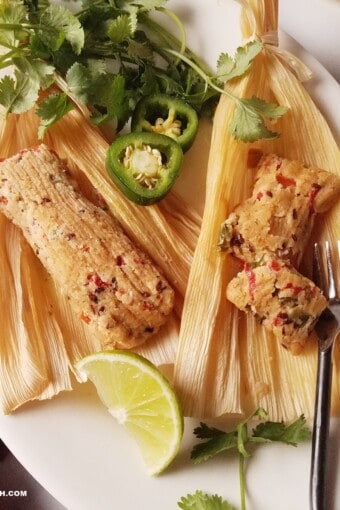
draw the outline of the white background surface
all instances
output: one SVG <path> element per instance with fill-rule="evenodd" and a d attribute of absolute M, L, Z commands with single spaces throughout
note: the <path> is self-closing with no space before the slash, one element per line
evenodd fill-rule
<path fill-rule="evenodd" d="M 87 384 L 78 387 L 73 393 L 61 395 L 50 402 L 31 404 L 12 416 L 0 417 L 0 436 L 34 477 L 70 510 L 103 510 L 115 508 L 122 510 L 135 510 L 141 507 L 151 510 L 175 510 L 179 498 L 198 489 L 219 493 L 237 506 L 239 505 L 237 464 L 235 459 L 224 460 L 218 459 L 200 466 L 191 466 L 188 457 L 193 440 L 191 419 L 186 424 L 186 431 L 181 453 L 168 473 L 157 479 L 149 479 L 144 475 L 143 466 L 134 445 L 100 404 L 91 386 Z M 303 510 L 308 508 L 308 487 L 310 444 L 305 444 L 296 449 L 271 445 L 262 449 L 249 465 L 247 475 L 249 490 L 249 510 Z M 340 80 L 339 51 L 340 0 L 281 0 L 281 26 L 303 44 Z M 228 51 L 234 45 L 238 26 L 235 7 L 230 0 L 170 0 L 168 5 L 177 11 L 186 24 L 194 27 L 189 32 L 189 44 L 213 64 L 221 51 Z M 316 100 L 326 114 L 340 141 L 340 115 L 340 87 L 319 65 L 290 40 L 282 36 L 285 45 L 308 61 L 315 72 L 315 77 L 308 86 Z M 340 420 L 333 420 L 331 437 L 332 465 L 332 481 L 340 487 L 339 439 L 340 435 Z M 42 491 L 33 504 L 21 508 L 54 510 L 60 507 Z M 26 477 L 20 478 L 20 474 L 15 477 L 19 483 L 27 483 L 27 487 L 22 485 L 11 488 L 36 491 L 40 488 Z M 13 462 L 11 458 L 0 464 L 0 489 L 3 482 L 5 465 L 13 468 Z M 19 508 L 19 506 L 1 506 L 5 502 L 0 498 L 0 510 Z M 334 508 L 340 508 L 339 494 Z"/>

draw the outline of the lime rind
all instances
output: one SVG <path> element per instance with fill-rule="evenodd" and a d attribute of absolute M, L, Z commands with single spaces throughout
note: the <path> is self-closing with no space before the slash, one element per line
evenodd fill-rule
<path fill-rule="evenodd" d="M 145 464 L 148 475 L 152 476 L 160 474 L 166 469 L 176 456 L 180 447 L 183 434 L 184 424 L 183 416 L 178 399 L 166 377 L 147 359 L 130 351 L 113 350 L 111 351 L 103 351 L 89 355 L 78 361 L 75 365 L 83 379 L 90 379 L 95 386 L 101 400 L 118 423 L 122 424 L 134 439 L 139 448 Z"/>

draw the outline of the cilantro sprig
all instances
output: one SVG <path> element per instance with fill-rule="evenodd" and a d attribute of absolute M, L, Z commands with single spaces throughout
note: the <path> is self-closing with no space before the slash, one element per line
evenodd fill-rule
<path fill-rule="evenodd" d="M 267 102 L 255 96 L 248 98 L 239 98 L 232 94 L 224 85 L 234 78 L 239 77 L 246 73 L 250 67 L 255 57 L 259 54 L 262 49 L 262 44 L 257 41 L 252 41 L 243 47 L 239 47 L 236 52 L 234 59 L 225 53 L 221 54 L 217 66 L 217 72 L 215 76 L 210 76 L 206 72 L 185 56 L 173 50 L 168 50 L 171 54 L 176 55 L 184 61 L 187 65 L 191 66 L 206 83 L 207 89 L 209 87 L 219 93 L 227 96 L 235 102 L 236 106 L 235 112 L 230 127 L 230 129 L 235 138 L 247 142 L 253 142 L 259 139 L 273 139 L 279 137 L 279 133 L 270 130 L 266 125 L 266 120 L 276 120 L 287 112 L 287 107 Z"/>
<path fill-rule="evenodd" d="M 217 495 L 210 495 L 201 491 L 197 490 L 194 494 L 190 494 L 185 497 L 182 497 L 178 504 L 179 508 L 186 510 L 235 510 L 235 507 L 234 507 Z"/>
<path fill-rule="evenodd" d="M 167 0 L 82 0 L 80 10 L 75 11 L 47 0 L 0 0 L 0 69 L 14 66 L 14 73 L 0 79 L 0 102 L 8 113 L 23 113 L 38 104 L 37 112 L 41 119 L 39 133 L 40 137 L 76 104 L 87 106 L 92 113 L 92 120 L 98 124 L 115 120 L 118 132 L 129 119 L 136 104 L 143 96 L 156 93 L 164 93 L 182 98 L 200 112 L 209 101 L 224 93 L 236 102 L 235 114 L 230 128 L 235 138 L 246 141 L 277 137 L 278 133 L 270 131 L 266 125 L 266 119 L 277 119 L 287 110 L 283 107 L 267 103 L 259 98 L 240 99 L 232 95 L 226 86 L 227 82 L 246 73 L 263 46 L 255 41 L 238 50 L 233 58 L 224 53 L 220 56 L 215 74 L 211 72 L 201 59 L 187 47 L 185 28 L 178 16 L 166 7 Z M 177 26 L 181 40 L 151 16 L 156 11 L 166 17 Z"/>
<path fill-rule="evenodd" d="M 194 429 L 195 436 L 203 441 L 194 446 L 191 453 L 191 458 L 196 465 L 227 451 L 237 452 L 239 457 L 239 472 L 240 488 L 241 510 L 246 510 L 246 487 L 245 466 L 246 462 L 254 452 L 255 447 L 265 443 L 278 442 L 296 447 L 299 443 L 310 439 L 311 433 L 306 424 L 306 420 L 303 415 L 289 425 L 279 422 L 268 421 L 268 414 L 263 408 L 258 408 L 255 412 L 239 423 L 235 429 L 229 432 L 218 429 L 201 422 L 199 426 Z M 180 500 L 177 505 L 184 510 L 236 510 L 229 503 L 216 495 L 210 495 L 197 490 L 194 494 L 190 494 Z M 256 417 L 263 421 L 250 431 L 250 424 Z"/>

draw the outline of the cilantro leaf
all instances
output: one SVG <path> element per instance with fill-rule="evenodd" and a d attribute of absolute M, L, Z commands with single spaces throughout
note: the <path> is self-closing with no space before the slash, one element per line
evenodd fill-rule
<path fill-rule="evenodd" d="M 260 423 L 253 431 L 253 437 L 257 437 L 265 439 L 265 440 L 282 442 L 289 445 L 296 446 L 300 442 L 310 439 L 311 435 L 310 429 L 306 425 L 306 418 L 302 415 L 295 421 L 287 426 L 282 422 L 274 422 L 268 421 L 264 423 Z"/>
<path fill-rule="evenodd" d="M 12 111 L 12 106 L 15 101 L 17 95 L 16 90 L 16 82 L 11 76 L 5 75 L 0 81 L 0 102 L 5 108 L 7 113 L 8 112 Z"/>
<path fill-rule="evenodd" d="M 202 422 L 201 422 L 199 426 L 194 429 L 194 433 L 196 437 L 201 439 L 218 437 L 225 434 L 223 431 L 214 427 L 211 427 L 206 424 Z"/>
<path fill-rule="evenodd" d="M 14 59 L 15 64 L 18 70 L 23 74 L 27 75 L 32 83 L 38 88 L 46 89 L 54 82 L 54 77 L 55 67 L 47 63 L 40 59 L 35 59 L 28 57 L 26 58 L 20 58 Z"/>
<path fill-rule="evenodd" d="M 273 139 L 279 137 L 279 133 L 269 130 L 265 124 L 265 119 L 273 120 L 278 118 L 284 114 L 287 110 L 286 107 L 273 104 L 265 101 L 254 96 L 252 98 L 238 99 L 236 108 L 233 119 L 230 125 L 230 129 L 236 139 L 242 140 L 246 142 L 253 142 L 261 138 L 268 139 Z"/>
<path fill-rule="evenodd" d="M 0 102 L 5 108 L 7 113 L 13 113 L 20 114 L 28 110 L 33 107 L 38 98 L 40 89 L 46 88 L 52 83 L 53 79 L 54 67 L 38 59 L 20 58 L 12 59 L 16 66 L 14 73 L 14 77 L 5 76 L 0 82 Z"/>
<path fill-rule="evenodd" d="M 73 106 L 66 93 L 61 93 L 59 94 L 52 94 L 46 97 L 43 101 L 39 103 L 37 110 L 37 115 L 42 118 L 39 128 L 38 132 L 38 136 L 41 140 L 49 127 L 50 127 L 63 117 L 66 113 L 72 110 Z"/>
<path fill-rule="evenodd" d="M 262 44 L 258 41 L 252 41 L 244 46 L 237 49 L 234 59 L 230 57 L 227 53 L 222 53 L 219 58 L 217 65 L 217 71 L 216 78 L 223 83 L 224 83 L 236 77 L 241 76 L 247 72 L 251 65 L 255 57 L 259 54 L 262 49 Z"/>
<path fill-rule="evenodd" d="M 40 23 L 39 35 L 44 44 L 52 51 L 55 51 L 59 49 L 65 41 L 69 42 L 74 52 L 79 55 L 84 45 L 84 31 L 77 17 L 68 9 L 62 6 L 50 5 L 48 9 L 45 10 L 41 16 Z"/>
<path fill-rule="evenodd" d="M 234 67 L 235 63 L 233 59 L 229 54 L 225 53 L 221 53 L 218 60 L 217 65 L 217 71 L 216 78 L 223 83 L 227 81 L 229 75 L 232 71 Z"/>
<path fill-rule="evenodd" d="M 92 82 L 93 84 L 93 76 L 90 70 L 85 66 L 81 64 L 76 62 L 69 68 L 66 74 L 66 81 L 69 89 L 72 94 L 82 103 L 86 104 L 90 101 Z"/>
<path fill-rule="evenodd" d="M 288 111 L 287 107 L 278 105 L 273 103 L 269 103 L 253 95 L 252 98 L 248 100 L 247 98 L 244 102 L 253 107 L 253 108 L 265 117 L 271 120 L 274 120 L 280 117 Z"/>
<path fill-rule="evenodd" d="M 91 117 L 94 123 L 99 124 L 110 121 L 115 118 L 118 120 L 119 126 L 123 126 L 128 119 L 131 113 L 125 95 L 125 80 L 123 76 L 118 74 L 116 75 L 110 74 L 112 75 L 102 75 L 100 80 L 97 83 L 96 101 L 99 106 L 105 109 L 104 113 L 97 112 Z"/>
<path fill-rule="evenodd" d="M 229 433 L 223 433 L 222 435 L 218 435 L 204 442 L 196 444 L 193 448 L 191 454 L 191 459 L 197 464 L 207 460 L 227 450 L 235 449 L 237 446 L 237 435 L 234 431 Z"/>
<path fill-rule="evenodd" d="M 20 0 L 12 0 L 9 2 L 0 2 L 0 24 L 2 25 L 0 33 L 0 45 L 7 47 L 14 47 L 16 42 L 24 39 L 27 35 L 27 31 L 20 28 L 20 24 L 27 22 L 28 13 L 26 8 Z M 8 25 L 7 29 L 4 25 Z"/>
<path fill-rule="evenodd" d="M 133 34 L 132 30 L 131 19 L 129 15 L 120 15 L 115 19 L 111 21 L 108 27 L 108 33 L 107 31 L 109 37 L 113 43 L 120 43 L 129 38 Z"/>
<path fill-rule="evenodd" d="M 224 432 L 216 428 L 208 426 L 207 424 L 201 422 L 199 427 L 195 427 L 194 432 L 195 436 L 200 439 L 208 439 L 206 441 L 196 444 L 191 451 L 191 459 L 197 464 L 207 460 L 226 450 L 234 448 L 237 444 L 237 435 L 236 431 L 230 432 L 231 433 Z"/>
<path fill-rule="evenodd" d="M 14 73 L 14 80 L 12 77 L 6 76 L 0 81 L 0 102 L 5 108 L 7 113 L 13 113 L 20 114 L 32 108 L 38 98 L 39 92 L 39 86 L 38 82 L 32 83 L 29 76 L 16 69 Z"/>
<path fill-rule="evenodd" d="M 129 39 L 127 46 L 127 52 L 128 56 L 132 58 L 137 63 L 141 60 L 145 59 L 150 61 L 148 67 L 152 66 L 153 50 L 150 44 L 150 41 L 146 38 L 144 33 L 139 31 L 136 35 L 134 39 Z"/>
<path fill-rule="evenodd" d="M 135 33 L 137 29 L 138 21 L 138 6 L 133 5 L 131 6 L 130 6 L 128 10 L 130 19 L 129 21 L 130 23 L 130 27 L 132 34 L 136 34 Z"/>
<path fill-rule="evenodd" d="M 220 496 L 216 495 L 209 495 L 198 490 L 193 494 L 189 494 L 185 497 L 182 497 L 177 506 L 183 510 L 234 510 L 236 509 L 227 502 L 228 501 L 223 500 Z"/>

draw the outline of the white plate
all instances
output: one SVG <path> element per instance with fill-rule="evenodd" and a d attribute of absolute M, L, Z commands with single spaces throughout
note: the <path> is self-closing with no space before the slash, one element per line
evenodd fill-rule
<path fill-rule="evenodd" d="M 145 475 L 142 461 L 135 445 L 99 402 L 91 383 L 77 386 L 73 392 L 63 394 L 48 402 L 32 403 L 10 416 L 0 416 L 0 436 L 27 470 L 58 500 L 69 510 L 107 510 L 115 508 L 122 510 L 135 510 L 142 507 L 151 510 L 176 510 L 179 498 L 198 489 L 211 493 L 217 493 L 239 508 L 238 470 L 236 457 L 220 457 L 199 466 L 192 465 L 189 457 L 191 448 L 195 441 L 192 431 L 196 421 L 186 420 L 184 438 L 180 454 L 171 467 L 163 476 L 151 479 Z M 295 448 L 286 446 L 270 445 L 261 448 L 250 461 L 247 475 L 249 510 L 300 510 L 308 508 L 308 491 L 310 443 Z M 238 9 L 234 2 L 218 0 L 188 0 L 184 3 L 180 0 L 170 0 L 169 7 L 175 9 L 190 28 L 189 33 L 189 44 L 210 63 L 214 64 L 220 51 L 232 51 L 239 42 L 238 19 Z M 315 77 L 308 86 L 313 96 L 320 105 L 340 140 L 340 119 L 335 114 L 340 105 L 340 87 L 323 68 L 288 37 L 282 34 L 282 44 L 301 57 L 315 72 Z M 332 420 L 331 438 L 332 472 L 330 479 L 334 487 L 340 487 L 340 462 L 338 453 L 340 449 L 340 420 Z M 340 490 L 338 492 L 333 508 L 340 508 Z"/>
<path fill-rule="evenodd" d="M 280 5 L 280 15 L 281 27 L 291 35 L 322 63 L 340 83 L 340 62 L 339 58 L 340 36 L 340 0 L 281 0 Z"/>

